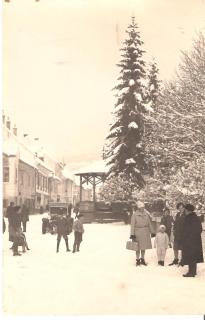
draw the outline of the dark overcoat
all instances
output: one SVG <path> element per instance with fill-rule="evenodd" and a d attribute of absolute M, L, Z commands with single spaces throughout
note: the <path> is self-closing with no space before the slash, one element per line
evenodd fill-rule
<path fill-rule="evenodd" d="M 57 232 L 59 235 L 63 235 L 64 236 L 68 235 L 68 228 L 69 230 L 68 221 L 66 218 L 62 217 L 58 217 L 57 220 Z"/>
<path fill-rule="evenodd" d="M 200 263 L 204 261 L 203 259 L 202 240 L 201 241 L 202 226 L 200 221 L 196 214 L 194 212 L 189 214 L 184 217 L 182 232 L 181 236 L 182 252 L 182 263 L 183 265 L 187 265 L 193 263 Z"/>

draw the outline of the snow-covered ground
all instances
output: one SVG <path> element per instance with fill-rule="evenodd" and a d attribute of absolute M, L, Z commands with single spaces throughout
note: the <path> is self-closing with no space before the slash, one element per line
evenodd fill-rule
<path fill-rule="evenodd" d="M 205 264 L 198 265 L 198 276 L 194 278 L 183 278 L 182 274 L 188 269 L 175 267 L 158 267 L 156 258 L 155 249 L 147 251 L 146 260 L 150 264 L 146 267 L 135 267 L 135 253 L 125 249 L 125 244 L 129 236 L 129 226 L 120 223 L 112 224 L 86 224 L 84 238 L 80 252 L 75 254 L 65 252 L 65 244 L 62 238 L 59 254 L 56 253 L 56 235 L 41 235 L 41 216 L 32 216 L 28 225 L 27 238 L 31 250 L 19 257 L 13 257 L 8 240 L 8 232 L 4 233 L 3 250 L 3 307 L 5 315 L 71 315 L 106 314 L 205 314 Z M 166 265 L 173 259 L 173 251 L 169 248 L 166 259 Z M 70 247 L 73 242 L 73 234 L 69 238 Z M 205 231 L 202 236 L 205 238 Z"/>

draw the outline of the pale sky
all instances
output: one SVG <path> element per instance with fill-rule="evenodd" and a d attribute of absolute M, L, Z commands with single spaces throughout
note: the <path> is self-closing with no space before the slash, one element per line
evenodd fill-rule
<path fill-rule="evenodd" d="M 115 100 L 111 89 L 115 86 L 118 70 L 115 65 L 119 62 L 120 55 L 119 51 L 120 45 L 125 36 L 125 29 L 130 21 L 130 16 L 135 15 L 147 53 L 147 59 L 154 56 L 160 69 L 161 78 L 169 79 L 173 75 L 178 63 L 181 50 L 190 49 L 193 38 L 199 30 L 205 33 L 205 0 L 199 0 L 96 0 L 41 0 L 37 3 L 33 0 L 10 0 L 10 3 L 3 3 L 3 106 L 6 112 L 22 133 L 28 133 L 34 137 L 39 137 L 41 142 L 59 160 L 63 159 L 73 168 L 73 162 L 83 162 L 95 160 L 100 158 L 104 139 L 107 133 Z"/>

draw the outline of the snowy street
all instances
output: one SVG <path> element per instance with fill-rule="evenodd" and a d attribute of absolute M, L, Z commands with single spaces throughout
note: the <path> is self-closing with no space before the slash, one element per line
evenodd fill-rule
<path fill-rule="evenodd" d="M 4 274 L 3 293 L 4 300 L 3 305 L 5 315 L 74 315 L 101 314 L 205 314 L 205 264 L 198 265 L 198 274 L 196 278 L 183 278 L 182 274 L 186 271 L 186 267 L 182 268 L 174 267 L 161 267 L 157 265 L 155 249 L 147 251 L 146 255 L 147 267 L 135 267 L 135 253 L 124 249 L 129 236 L 129 226 L 120 223 L 110 224 L 85 224 L 85 232 L 80 253 L 65 252 L 65 244 L 62 238 L 60 246 L 60 252 L 56 254 L 56 235 L 41 235 L 41 215 L 30 216 L 27 234 L 28 245 L 32 249 L 20 257 L 12 257 L 12 251 L 8 248 L 12 245 L 8 241 L 8 228 L 4 234 L 3 251 L 3 270 Z M 169 248 L 166 259 L 166 266 L 173 258 L 173 251 Z M 73 233 L 69 238 L 70 249 L 73 243 Z M 203 232 L 203 243 L 205 239 L 205 232 Z"/>

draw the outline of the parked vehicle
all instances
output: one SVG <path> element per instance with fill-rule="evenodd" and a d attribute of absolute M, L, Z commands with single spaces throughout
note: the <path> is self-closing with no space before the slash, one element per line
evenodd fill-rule
<path fill-rule="evenodd" d="M 68 234 L 72 232 L 73 219 L 70 215 L 70 203 L 62 203 L 58 202 L 54 203 L 54 202 L 49 204 L 49 212 L 46 212 L 43 217 L 42 220 L 42 233 L 44 234 L 48 232 L 52 234 L 56 234 L 57 230 L 57 221 L 59 217 L 59 216 L 63 215 L 67 217 L 68 221 Z"/>

